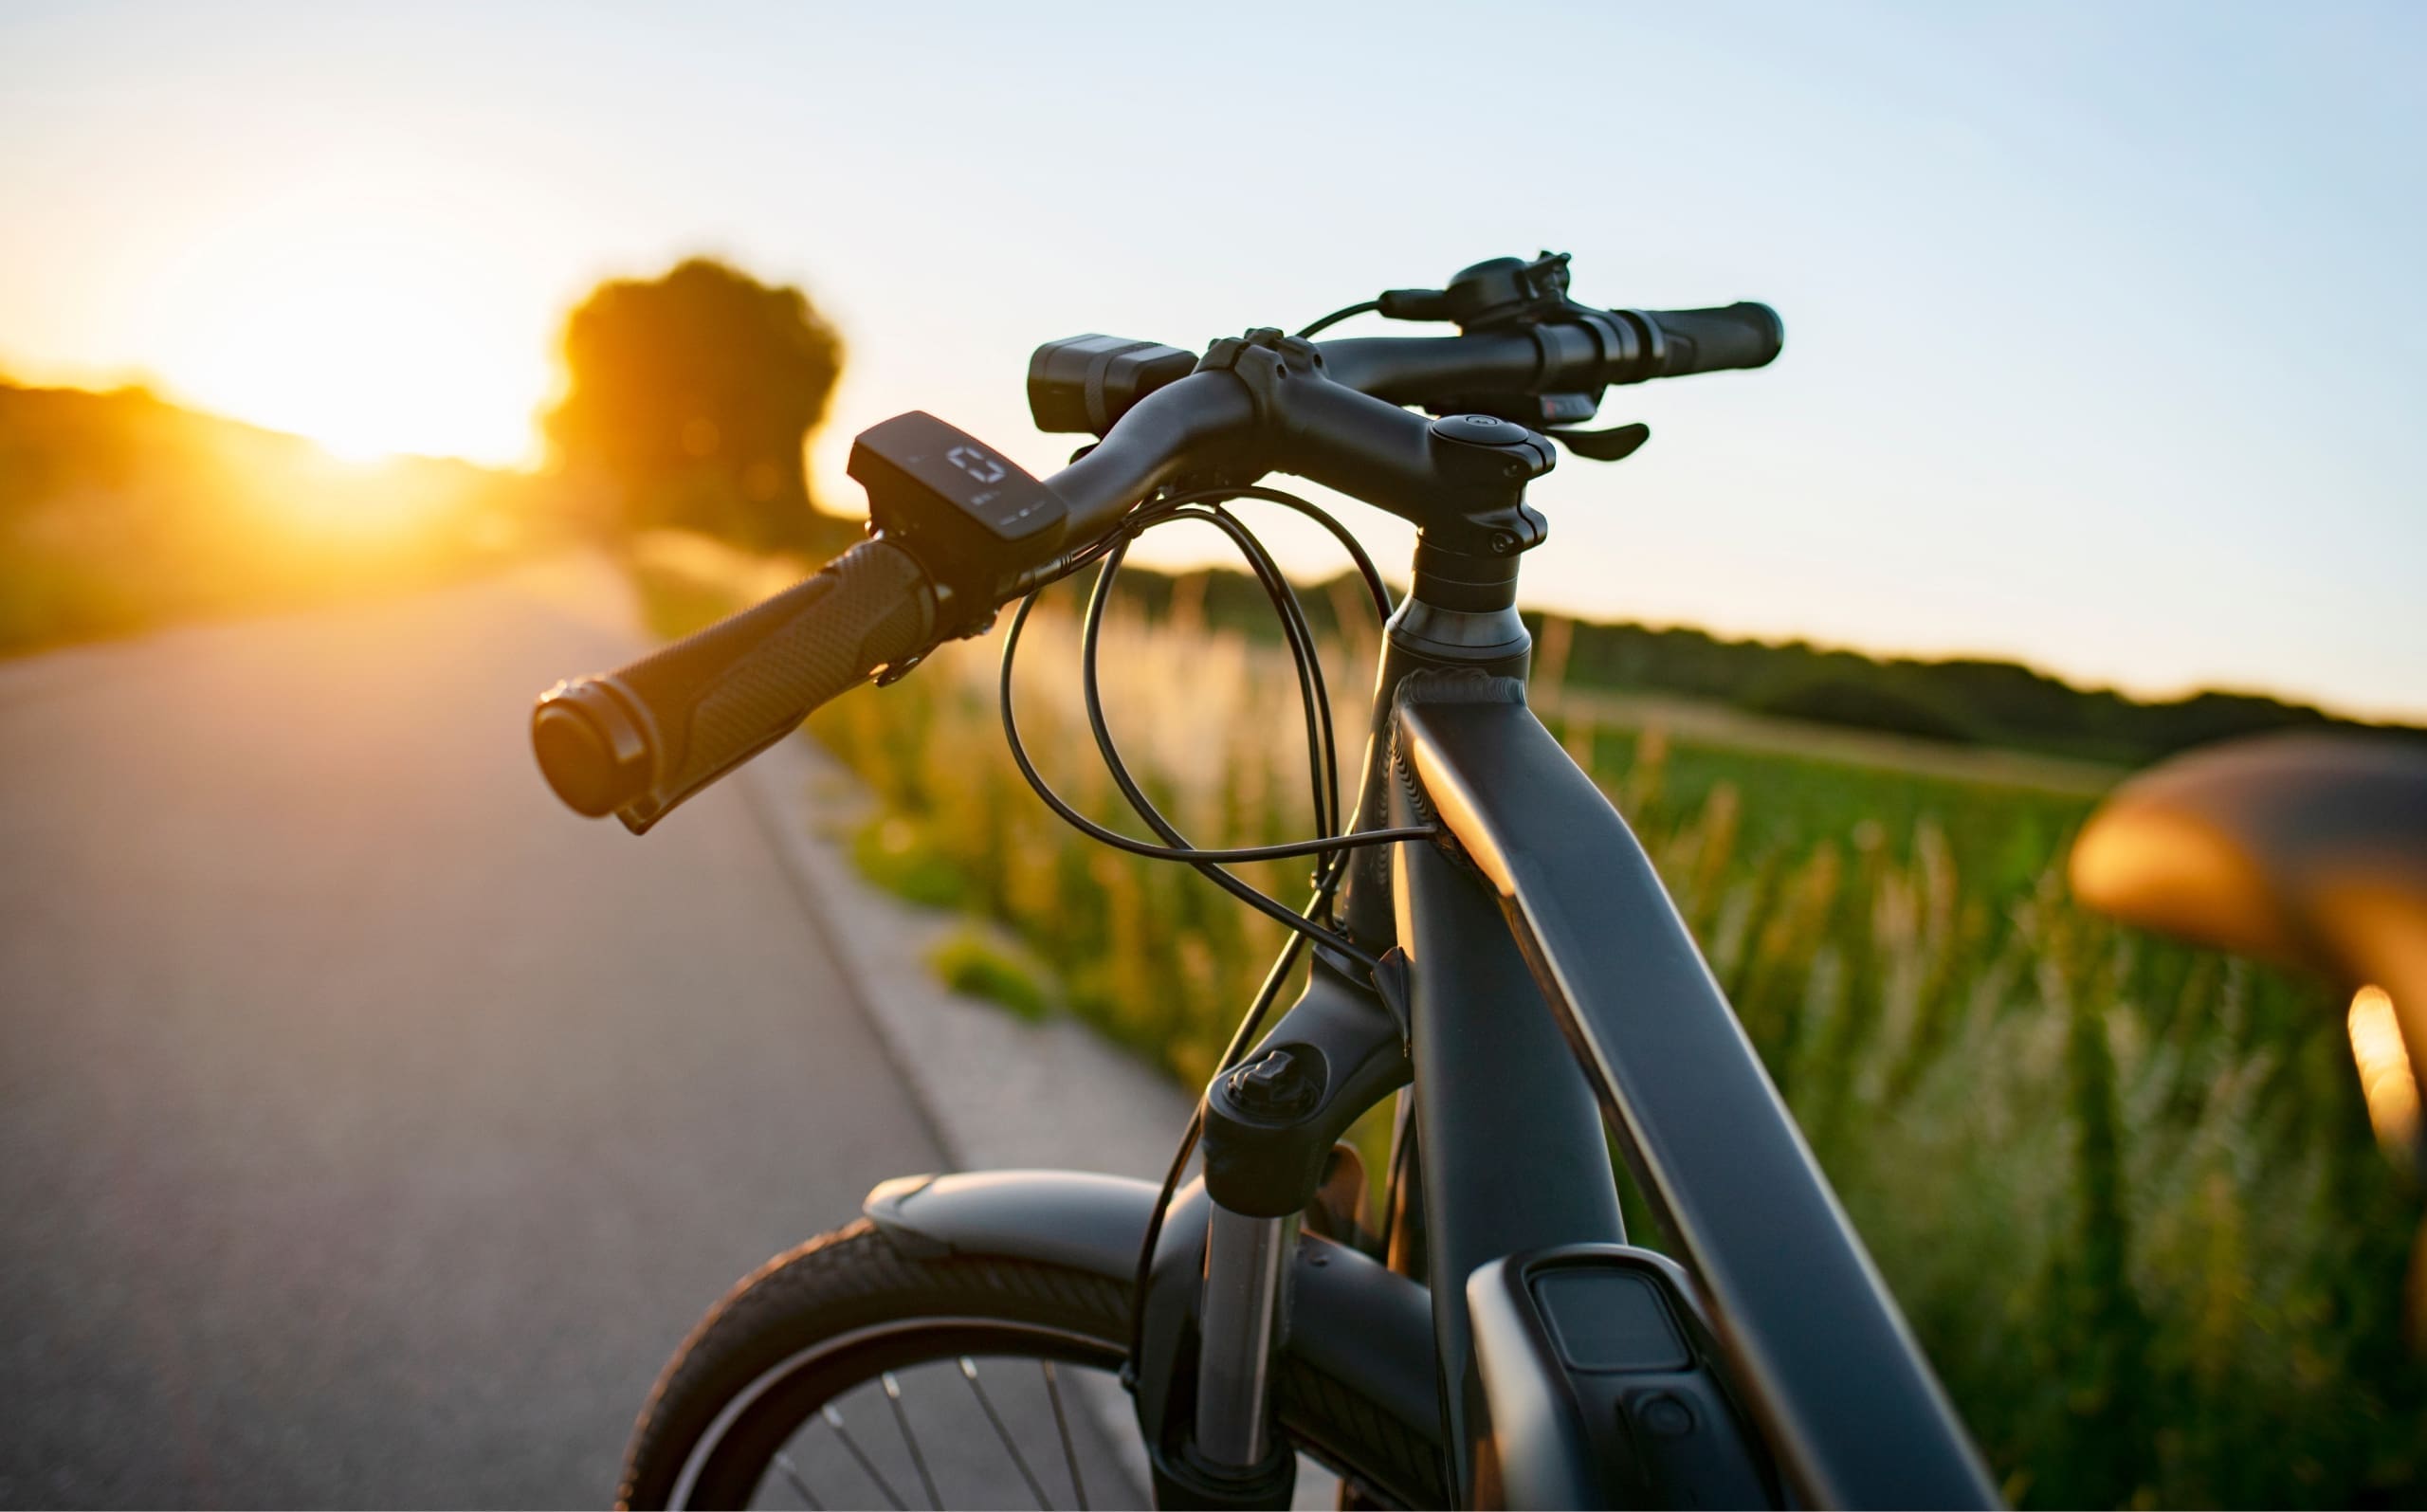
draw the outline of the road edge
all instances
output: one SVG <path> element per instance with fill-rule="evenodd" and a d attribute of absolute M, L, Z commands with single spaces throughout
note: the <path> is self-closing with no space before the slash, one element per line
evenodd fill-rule
<path fill-rule="evenodd" d="M 1050 1168 L 1093 1171 L 1159 1180 L 1190 1115 L 1194 1100 L 1158 1072 L 1102 1039 L 1095 1029 L 1064 1013 L 1033 1023 L 944 987 L 927 961 L 933 947 L 954 932 L 987 926 L 963 915 L 920 907 L 883 893 L 858 876 L 847 839 L 874 811 L 873 795 L 835 758 L 803 734 L 779 742 L 735 774 L 816 929 L 843 970 L 846 990 L 859 1004 L 956 1169 Z"/>

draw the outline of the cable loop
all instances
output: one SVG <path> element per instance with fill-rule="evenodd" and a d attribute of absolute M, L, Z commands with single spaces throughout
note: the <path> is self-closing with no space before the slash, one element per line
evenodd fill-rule
<path fill-rule="evenodd" d="M 1217 885 L 1292 931 L 1222 1054 L 1216 1075 L 1234 1067 L 1250 1047 L 1309 940 L 1374 971 L 1378 957 L 1326 923 L 1351 848 L 1436 836 L 1431 826 L 1335 833 L 1365 810 L 1365 773 L 1354 807 L 1341 808 L 1337 747 L 1318 644 L 1298 595 L 1254 532 L 1223 505 L 1245 499 L 1276 503 L 1312 519 L 1345 547 L 1380 618 L 1390 619 L 1392 597 L 1368 553 L 1335 518 L 1304 499 L 1276 489 L 1244 485 L 1195 490 L 1143 501 L 1110 533 L 1036 574 L 1007 626 L 999 676 L 999 701 L 1007 744 L 1023 777 L 1051 811 L 1090 838 L 1128 853 L 1188 864 Z M 1328 838 L 1257 847 L 1193 847 L 1137 783 L 1112 735 L 1101 694 L 1099 646 L 1113 584 L 1131 544 L 1147 531 L 1182 519 L 1198 519 L 1219 530 L 1238 548 L 1279 617 L 1298 681 L 1308 752 L 1310 797 L 1317 826 Z M 1162 844 L 1137 840 L 1086 817 L 1054 791 L 1032 761 L 1018 732 L 1013 675 L 1022 632 L 1045 587 L 1099 563 L 1084 616 L 1080 646 L 1082 700 L 1099 754 L 1120 792 Z M 1143 1303 L 1155 1250 L 1168 1208 L 1201 1133 L 1206 1104 L 1200 1095 L 1154 1207 L 1139 1257 L 1132 1323 L 1132 1360 L 1141 1357 L 1143 1341 Z M 1295 911 L 1226 870 L 1223 864 L 1286 859 L 1320 856 L 1306 905 Z M 1360 311 L 1351 308 L 1316 324 L 1310 331 Z"/>

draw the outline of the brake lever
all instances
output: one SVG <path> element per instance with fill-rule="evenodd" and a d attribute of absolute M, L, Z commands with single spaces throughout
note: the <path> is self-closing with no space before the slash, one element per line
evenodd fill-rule
<path fill-rule="evenodd" d="M 1577 455 L 1595 461 L 1613 462 L 1623 459 L 1640 448 L 1651 438 L 1650 427 L 1641 423 L 1631 423 L 1600 430 L 1581 430 L 1551 428 L 1543 432 L 1566 445 Z"/>

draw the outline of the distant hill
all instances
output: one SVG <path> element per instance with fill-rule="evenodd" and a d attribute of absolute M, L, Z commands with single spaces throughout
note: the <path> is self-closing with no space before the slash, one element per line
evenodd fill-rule
<path fill-rule="evenodd" d="M 1853 650 L 1718 637 L 1701 629 L 1579 621 L 1547 630 L 1542 614 L 1524 616 L 1538 639 L 1538 675 L 1559 675 L 1573 686 L 1690 695 L 1746 710 L 1952 742 L 1984 745 L 2102 762 L 2139 765 L 2193 746 L 2233 736 L 2296 728 L 2380 728 L 2427 736 L 2414 727 L 2369 724 L 2262 694 L 2205 690 L 2178 700 L 2144 701 L 2108 689 L 2083 688 L 2027 665 L 1996 660 L 1877 658 Z M 1278 628 L 1262 590 L 1243 573 L 1217 570 L 1185 591 L 1210 621 L 1277 639 Z M 1123 595 L 1154 613 L 1169 612 L 1177 578 L 1133 567 L 1122 578 Z M 1363 592 L 1335 583 L 1301 594 L 1318 629 L 1332 630 L 1341 605 L 1361 606 Z"/>
<path fill-rule="evenodd" d="M 135 630 L 192 616 L 256 610 L 429 581 L 518 549 L 551 526 L 545 501 L 533 479 L 448 459 L 397 458 L 359 465 L 336 459 L 309 441 L 179 407 L 138 388 L 103 392 L 0 384 L 0 652 Z"/>

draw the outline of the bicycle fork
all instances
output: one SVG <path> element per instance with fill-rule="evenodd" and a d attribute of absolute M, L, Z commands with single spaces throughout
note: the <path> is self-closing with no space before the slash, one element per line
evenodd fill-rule
<path fill-rule="evenodd" d="M 1206 1467 L 1226 1478 L 1250 1480 L 1266 1469 L 1272 1451 L 1270 1379 L 1273 1356 L 1287 1334 L 1287 1262 L 1297 1244 L 1298 1217 L 1260 1217 L 1234 1211 L 1216 1203 L 1211 1207 L 1200 1312 L 1201 1334 L 1195 1417 L 1195 1449 Z"/>
<path fill-rule="evenodd" d="M 1290 1294 L 1304 1267 L 1326 1263 L 1301 1239 L 1301 1215 L 1319 1200 L 1336 1142 L 1357 1115 L 1406 1083 L 1409 1066 L 1401 1020 L 1371 984 L 1318 953 L 1304 994 L 1246 1061 L 1217 1077 L 1207 1091 L 1202 1152 L 1201 1246 L 1166 1228 L 1163 1252 L 1173 1263 L 1150 1292 L 1143 1347 L 1150 1378 L 1155 1353 L 1177 1365 L 1176 1375 L 1141 1380 L 1139 1408 L 1155 1463 L 1159 1504 L 1247 1508 L 1287 1505 L 1295 1477 L 1295 1455 L 1276 1429 L 1275 1379 L 1290 1336 Z"/>

